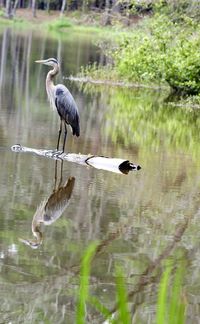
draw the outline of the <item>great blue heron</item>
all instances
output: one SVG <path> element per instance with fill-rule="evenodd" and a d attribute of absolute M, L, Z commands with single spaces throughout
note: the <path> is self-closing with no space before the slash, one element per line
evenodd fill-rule
<path fill-rule="evenodd" d="M 46 89 L 49 101 L 53 109 L 57 109 L 57 111 L 60 117 L 60 127 L 58 137 L 57 146 L 57 150 L 59 150 L 59 146 L 60 138 L 62 131 L 62 126 L 64 122 L 65 131 L 64 136 L 63 148 L 62 152 L 64 152 L 66 138 L 67 136 L 67 124 L 71 125 L 73 135 L 80 136 L 80 131 L 79 114 L 77 106 L 73 97 L 69 90 L 62 84 L 54 85 L 53 79 L 59 72 L 59 65 L 58 61 L 54 58 L 50 58 L 45 60 L 38 60 L 34 62 L 41 63 L 53 67 L 53 69 L 48 72 L 46 79 Z"/>

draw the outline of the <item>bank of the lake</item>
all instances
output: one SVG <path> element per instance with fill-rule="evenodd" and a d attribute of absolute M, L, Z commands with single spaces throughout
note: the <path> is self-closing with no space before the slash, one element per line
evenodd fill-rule
<path fill-rule="evenodd" d="M 99 14 L 90 13 L 84 14 L 80 12 L 69 12 L 61 18 L 59 12 L 48 12 L 38 9 L 36 18 L 32 17 L 32 10 L 22 9 L 17 11 L 16 19 L 8 20 L 2 17 L 0 19 L 0 25 L 8 24 L 12 27 L 19 28 L 28 28 L 40 30 L 42 32 L 50 33 L 51 37 L 59 33 L 63 39 L 70 34 L 80 33 L 85 34 L 89 33 L 94 36 L 94 42 L 103 48 L 106 58 L 103 62 L 90 64 L 79 71 L 74 80 L 96 84 L 118 85 L 119 86 L 145 87 L 161 89 L 168 89 L 172 94 L 176 94 L 176 99 L 181 100 L 181 104 L 186 106 L 199 108 L 200 104 L 200 82 L 199 78 L 200 68 L 200 36 L 198 20 L 191 17 L 185 13 L 169 15 L 169 11 L 158 10 L 152 15 L 145 15 L 128 26 L 123 26 L 119 18 L 112 26 L 102 26 Z"/>

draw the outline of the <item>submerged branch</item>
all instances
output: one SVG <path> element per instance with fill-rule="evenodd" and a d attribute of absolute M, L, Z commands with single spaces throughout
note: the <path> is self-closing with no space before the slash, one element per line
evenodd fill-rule
<path fill-rule="evenodd" d="M 158 90 L 162 89 L 166 89 L 168 87 L 161 85 L 149 85 L 138 83 L 128 82 L 120 81 L 108 80 L 94 79 L 90 77 L 78 77 L 71 76 L 67 77 L 64 77 L 64 79 L 76 82 L 85 83 L 90 83 L 96 85 L 107 85 L 120 87 L 135 88 L 144 88 Z"/>
<path fill-rule="evenodd" d="M 140 292 L 148 285 L 154 282 L 156 278 L 156 274 L 154 277 L 153 275 L 154 271 L 160 266 L 162 261 L 169 257 L 172 252 L 177 244 L 179 242 L 180 242 L 185 231 L 187 229 L 190 218 L 186 216 L 185 221 L 185 222 L 179 225 L 174 235 L 172 242 L 170 242 L 159 256 L 153 261 L 152 261 L 141 275 L 139 280 L 135 287 L 135 289 L 129 292 L 127 297 L 129 301 L 136 295 Z M 110 311 L 110 316 L 113 320 L 115 317 L 119 307 L 118 302 Z M 111 321 L 107 320 L 102 323 L 105 324 L 109 324 L 110 322 Z"/>

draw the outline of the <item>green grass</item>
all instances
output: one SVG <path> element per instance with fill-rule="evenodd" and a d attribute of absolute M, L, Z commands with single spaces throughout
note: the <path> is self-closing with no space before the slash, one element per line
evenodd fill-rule
<path fill-rule="evenodd" d="M 41 20 L 30 21 L 26 18 L 18 18 L 16 11 L 16 16 L 12 19 L 6 19 L 4 15 L 4 11 L 0 9 L 0 27 L 4 27 L 6 25 L 13 27 L 18 29 L 27 28 L 35 30 L 49 31 L 50 30 L 56 34 L 60 33 L 64 34 L 68 28 L 73 29 L 73 32 L 82 33 L 93 33 L 98 34 L 99 39 L 111 39 L 114 35 L 116 38 L 120 35 L 124 35 L 128 33 L 128 30 L 120 29 L 117 25 L 110 27 L 105 26 L 101 26 L 97 18 L 95 22 L 95 13 L 94 16 L 94 22 L 90 24 L 90 18 L 91 13 L 85 14 L 79 11 L 75 12 L 70 12 L 64 17 L 59 17 L 52 20 L 52 17 L 48 22 L 48 19 L 43 22 Z M 45 17 L 48 18 L 48 15 Z"/>
<path fill-rule="evenodd" d="M 116 285 L 117 301 L 119 312 L 118 319 L 113 323 L 120 323 L 127 324 L 131 323 L 131 318 L 130 313 L 128 307 L 128 303 L 127 292 L 125 284 L 124 276 L 123 272 L 121 268 L 117 267 L 116 270 Z"/>
<path fill-rule="evenodd" d="M 164 272 L 162 276 L 159 288 L 158 296 L 157 309 L 157 324 L 162 324 L 167 323 L 167 317 L 166 310 L 167 300 L 168 288 L 170 276 L 172 269 L 173 268 L 169 265 Z"/>
<path fill-rule="evenodd" d="M 124 273 L 121 267 L 117 266 L 115 271 L 116 281 L 116 311 L 112 313 L 99 301 L 97 297 L 91 295 L 89 290 L 90 280 L 91 263 L 96 251 L 98 244 L 96 243 L 91 243 L 84 253 L 81 264 L 80 273 L 80 280 L 76 312 L 76 324 L 83 324 L 87 323 L 87 314 L 86 310 L 88 305 L 94 307 L 101 317 L 105 320 L 112 324 L 127 324 L 131 323 L 131 314 L 129 308 L 128 294 L 124 277 Z M 158 295 L 156 309 L 157 309 L 156 318 L 156 324 L 184 324 L 186 319 L 186 300 L 183 288 L 183 280 L 185 276 L 185 262 L 181 261 L 177 261 L 175 265 L 172 261 L 167 261 L 158 288 Z"/>
<path fill-rule="evenodd" d="M 59 18 L 53 21 L 46 24 L 47 28 L 51 30 L 55 30 L 59 31 L 66 30 L 64 29 L 72 27 L 72 23 L 66 18 L 62 17 L 63 18 Z"/>
<path fill-rule="evenodd" d="M 77 310 L 76 319 L 76 323 L 79 324 L 83 324 L 85 323 L 86 311 L 86 302 L 88 301 L 89 293 L 89 280 L 90 274 L 91 262 L 96 250 L 97 244 L 98 243 L 94 243 L 90 244 L 83 256 L 82 263 L 81 261 L 80 280 L 80 284 L 78 296 Z"/>
<path fill-rule="evenodd" d="M 157 324 L 184 324 L 186 316 L 186 303 L 184 299 L 183 288 L 182 290 L 183 284 L 184 273 L 185 271 L 184 264 L 180 264 L 176 270 L 174 276 L 173 280 L 169 280 L 172 275 L 172 271 L 173 269 L 172 264 L 168 264 L 163 274 L 160 282 L 158 294 L 157 309 Z"/>
<path fill-rule="evenodd" d="M 5 18 L 4 14 L 5 13 L 1 11 L 0 14 L 0 28 L 2 29 L 6 27 L 4 26 L 7 26 L 19 29 L 33 29 L 35 25 L 29 21 L 21 18 L 16 17 L 12 19 L 9 19 Z"/>

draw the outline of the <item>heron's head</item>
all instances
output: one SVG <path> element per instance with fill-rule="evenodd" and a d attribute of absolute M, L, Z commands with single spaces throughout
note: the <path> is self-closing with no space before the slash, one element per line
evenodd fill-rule
<path fill-rule="evenodd" d="M 50 59 L 42 60 L 38 60 L 34 62 L 39 63 L 54 67 L 58 67 L 59 65 L 58 61 L 56 60 L 58 59 L 52 58 L 48 58 Z"/>
<path fill-rule="evenodd" d="M 19 238 L 19 241 L 23 243 L 28 246 L 29 246 L 33 249 L 35 249 L 39 248 L 39 246 L 43 243 L 39 242 L 33 241 L 26 239 Z"/>

